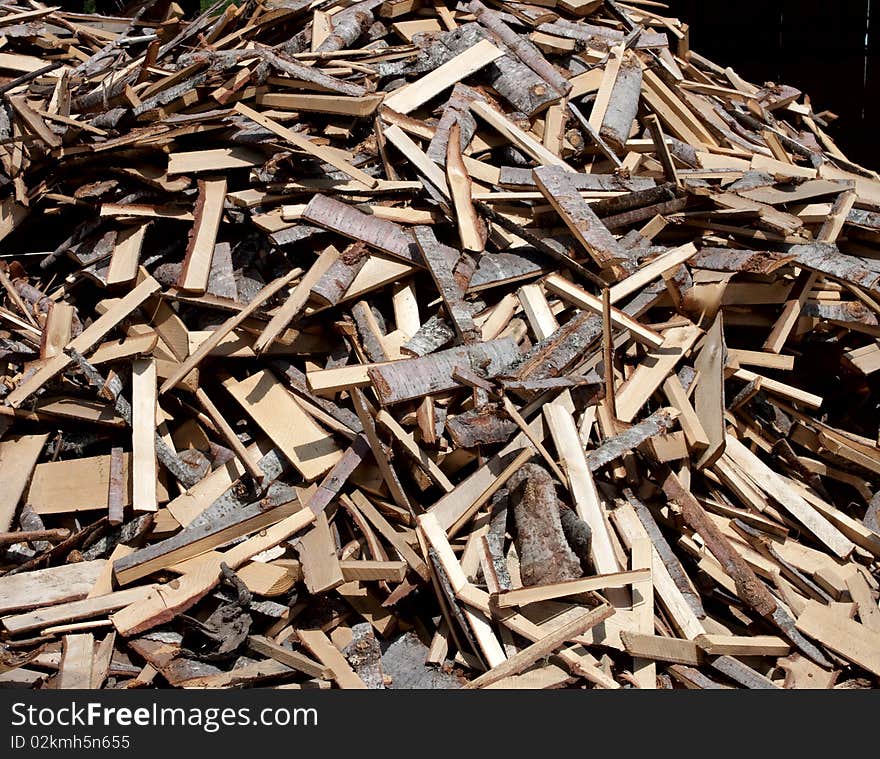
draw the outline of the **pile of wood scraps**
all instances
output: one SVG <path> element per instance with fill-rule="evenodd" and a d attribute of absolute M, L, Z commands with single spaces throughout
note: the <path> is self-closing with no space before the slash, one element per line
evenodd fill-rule
<path fill-rule="evenodd" d="M 880 395 L 880 176 L 848 160 L 829 135 L 830 115 L 787 84 L 753 83 L 690 50 L 688 28 L 653 1 L 247 0 L 213 7 L 191 22 L 145 5 L 128 18 L 75 14 L 33 3 L 0 8 L 0 685 L 46 688 L 244 687 L 319 688 L 863 688 L 880 686 Z"/>

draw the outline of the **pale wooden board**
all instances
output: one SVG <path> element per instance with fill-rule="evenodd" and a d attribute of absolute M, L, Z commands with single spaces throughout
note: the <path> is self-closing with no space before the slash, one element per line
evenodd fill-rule
<path fill-rule="evenodd" d="M 797 619 L 796 626 L 804 634 L 816 640 L 850 661 L 866 669 L 876 676 L 880 676 L 880 633 L 850 619 L 815 601 L 809 601 Z"/>
<path fill-rule="evenodd" d="M 49 514 L 108 509 L 110 465 L 110 455 L 37 464 L 25 498 L 38 514 Z M 130 453 L 123 453 L 123 480 L 126 484 L 123 494 L 123 506 L 131 506 L 133 490 Z M 169 495 L 166 487 L 160 480 L 157 486 L 157 499 L 159 503 L 167 502 Z"/>
<path fill-rule="evenodd" d="M 620 387 L 616 397 L 616 409 L 618 418 L 625 422 L 631 422 L 653 393 L 659 388 L 700 335 L 700 329 L 692 325 L 670 328 L 664 335 L 664 343 L 661 348 L 649 351 L 648 358 L 640 363 L 629 379 Z"/>
<path fill-rule="evenodd" d="M 48 434 L 14 435 L 0 442 L 0 504 L 0 532 L 11 530 L 16 510 L 41 453 L 49 436 Z"/>
<path fill-rule="evenodd" d="M 727 436 L 726 455 L 764 492 L 775 500 L 839 557 L 846 558 L 854 548 L 854 544 L 789 486 L 785 482 L 782 478 L 741 443 L 731 436 Z"/>
<path fill-rule="evenodd" d="M 326 515 L 322 512 L 316 516 L 314 527 L 300 539 L 296 546 L 300 558 L 303 575 L 307 589 L 313 594 L 325 593 L 344 583 L 344 578 Z"/>
<path fill-rule="evenodd" d="M 158 508 L 157 489 L 156 430 L 157 396 L 157 377 L 155 360 L 149 359 L 137 359 L 132 362 L 132 451 L 133 489 L 132 498 L 134 511 L 155 512 Z"/>
<path fill-rule="evenodd" d="M 63 643 L 63 651 L 56 688 L 61 689 L 67 689 L 86 690 L 91 688 L 92 676 L 92 667 L 94 652 L 94 636 L 90 633 L 64 635 Z"/>
<path fill-rule="evenodd" d="M 570 412 L 558 399 L 542 408 L 561 462 L 562 467 L 566 474 L 574 506 L 578 514 L 590 527 L 592 532 L 591 552 L 595 569 L 602 574 L 618 573 L 621 569 L 615 554 L 605 513 L 605 509 L 586 461 L 583 448 L 580 443 L 574 421 Z M 624 602 L 628 594 L 620 589 L 608 593 L 609 599 Z"/>
<path fill-rule="evenodd" d="M 297 636 L 302 644 L 306 648 L 326 667 L 330 670 L 331 676 L 340 688 L 347 689 L 366 689 L 366 685 L 357 675 L 340 652 L 332 643 L 325 633 L 319 629 L 315 630 L 297 629 Z"/>
<path fill-rule="evenodd" d="M 227 188 L 226 177 L 204 179 L 200 182 L 201 194 L 198 203 L 201 207 L 197 217 L 181 274 L 179 285 L 183 291 L 198 293 L 204 293 L 207 288 L 216 241 L 222 217 Z"/>
<path fill-rule="evenodd" d="M 107 286 L 132 282 L 137 274 L 140 255 L 144 239 L 149 225 L 149 221 L 145 221 L 128 227 L 118 232 L 107 276 Z"/>
<path fill-rule="evenodd" d="M 223 385 L 256 423 L 284 454 L 307 481 L 315 480 L 328 472 L 342 456 L 342 452 L 329 434 L 314 421 L 269 370 L 262 370 L 239 382 L 231 378 L 224 379 Z"/>
<path fill-rule="evenodd" d="M 26 572 L 0 577 L 0 614 L 12 611 L 20 611 L 85 598 L 106 564 L 106 560 L 99 559 Z"/>
<path fill-rule="evenodd" d="M 407 114 L 462 79 L 484 67 L 505 53 L 487 40 L 482 40 L 476 44 L 422 77 L 387 96 L 383 106 L 402 114 Z"/>
<path fill-rule="evenodd" d="M 51 626 L 98 617 L 145 598 L 152 589 L 153 585 L 145 585 L 108 593 L 104 595 L 44 607 L 34 611 L 4 617 L 1 623 L 10 634 L 20 634 L 34 630 L 41 630 Z"/>

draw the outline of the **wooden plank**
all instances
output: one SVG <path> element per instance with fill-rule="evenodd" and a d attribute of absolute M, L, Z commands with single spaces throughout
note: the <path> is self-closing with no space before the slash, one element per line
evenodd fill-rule
<path fill-rule="evenodd" d="M 671 565 L 668 567 L 652 542 L 652 578 L 655 592 L 677 630 L 688 640 L 692 640 L 705 631 L 701 621 L 670 572 Z M 612 514 L 612 518 L 624 541 L 633 546 L 637 540 L 650 540 L 650 536 L 630 503 L 622 503 Z M 693 595 L 693 590 L 688 590 Z"/>
<path fill-rule="evenodd" d="M 538 585 L 503 591 L 492 598 L 500 608 L 517 606 L 594 591 L 623 587 L 650 580 L 650 569 L 638 569 L 602 575 L 598 575 L 547 585 Z"/>
<path fill-rule="evenodd" d="M 383 101 L 385 95 L 347 96 L 322 94 L 266 92 L 257 95 L 256 101 L 259 105 L 271 108 L 301 112 L 313 112 L 326 114 L 352 116 L 362 118 L 372 115 Z"/>
<path fill-rule="evenodd" d="M 447 179 L 455 210 L 456 220 L 462 247 L 466 250 L 478 252 L 482 252 L 485 246 L 484 231 L 485 225 L 478 216 L 474 208 L 473 202 L 471 177 L 463 160 L 461 148 L 461 128 L 456 120 L 449 132 L 446 155 L 446 169 Z"/>
<path fill-rule="evenodd" d="M 297 400 L 267 368 L 238 381 L 228 376 L 220 382 L 308 482 L 326 474 L 341 458 L 342 453 L 329 434 L 323 429 L 304 411 Z"/>
<path fill-rule="evenodd" d="M 776 636 L 766 635 L 742 636 L 706 633 L 697 637 L 695 642 L 700 649 L 708 655 L 753 656 L 786 656 L 792 648 L 788 642 Z"/>
<path fill-rule="evenodd" d="M 324 665 L 311 659 L 299 652 L 288 649 L 261 635 L 249 635 L 247 641 L 248 647 L 257 653 L 271 658 L 280 663 L 314 678 L 327 679 L 331 678 L 331 670 Z"/>
<path fill-rule="evenodd" d="M 696 452 L 704 451 L 709 445 L 709 438 L 677 375 L 672 374 L 663 382 L 663 391 L 671 405 L 679 411 L 680 415 L 678 419 L 679 424 L 686 437 L 689 447 Z"/>
<path fill-rule="evenodd" d="M 111 455 L 106 455 L 41 463 L 36 466 L 25 496 L 25 501 L 40 515 L 69 513 L 93 510 L 107 510 L 109 506 L 109 492 L 111 461 Z M 133 505 L 133 484 L 131 454 L 125 452 L 122 457 L 122 506 L 127 507 Z M 167 488 L 160 480 L 156 488 L 156 496 L 159 503 L 165 503 L 169 497 Z"/>
<path fill-rule="evenodd" d="M 200 560 L 208 557 L 211 551 L 237 538 L 268 528 L 299 511 L 302 507 L 298 500 L 293 499 L 267 509 L 257 503 L 232 509 L 226 512 L 217 509 L 190 527 L 160 542 L 146 546 L 114 562 L 114 576 L 118 584 L 125 585 L 163 569 L 174 567 L 175 571 L 188 572 L 196 565 L 185 563 L 196 556 Z M 218 561 L 223 560 L 223 554 L 216 553 L 212 558 Z M 277 504 L 280 497 L 272 500 Z"/>
<path fill-rule="evenodd" d="M 479 116 L 503 136 L 542 165 L 553 165 L 560 166 L 569 171 L 574 171 L 565 161 L 547 149 L 543 145 L 521 129 L 500 112 L 485 102 L 479 100 L 475 100 L 470 103 L 471 110 Z"/>
<path fill-rule="evenodd" d="M 843 534 L 785 483 L 778 474 L 773 471 L 754 454 L 732 436 L 728 436 L 726 452 L 732 461 L 764 492 L 776 501 L 836 555 L 845 559 L 855 547 Z"/>
<path fill-rule="evenodd" d="M 566 624 L 549 633 L 497 666 L 467 684 L 464 688 L 471 689 L 483 688 L 501 679 L 518 673 L 535 662 L 551 653 L 567 641 L 582 634 L 614 614 L 614 608 L 605 604 L 590 611 L 585 612 Z"/>
<path fill-rule="evenodd" d="M 297 633 L 298 640 L 330 671 L 330 676 L 341 689 L 367 689 L 366 685 L 360 677 L 351 668 L 346 660 L 325 634 L 320 629 L 306 629 L 298 628 Z"/>
<path fill-rule="evenodd" d="M 638 269 L 635 273 L 617 283 L 610 288 L 610 297 L 612 305 L 617 303 L 627 296 L 640 290 L 659 277 L 665 272 L 678 266 L 686 261 L 697 253 L 697 248 L 691 243 L 684 245 L 661 254 L 647 264 Z"/>
<path fill-rule="evenodd" d="M 231 169 L 246 168 L 262 165 L 265 160 L 261 153 L 241 147 L 189 151 L 191 152 L 170 153 L 167 171 L 168 176 L 204 172 L 217 172 Z"/>
<path fill-rule="evenodd" d="M 693 396 L 694 409 L 710 442 L 696 462 L 697 469 L 702 469 L 713 464 L 723 454 L 725 446 L 725 428 L 724 413 L 726 409 L 723 372 L 724 366 L 725 347 L 723 329 L 723 314 L 719 311 L 708 331 L 694 363 L 694 368 L 699 374 Z"/>
<path fill-rule="evenodd" d="M 407 565 L 405 561 L 380 560 L 363 560 L 347 559 L 340 561 L 340 566 L 346 582 L 363 582 L 376 581 L 403 582 L 407 571 Z"/>
<path fill-rule="evenodd" d="M 822 397 L 793 386 L 756 373 L 746 369 L 740 368 L 731 375 L 748 383 L 760 379 L 762 389 L 768 392 L 802 404 L 813 409 L 819 409 L 824 401 Z"/>
<path fill-rule="evenodd" d="M 616 398 L 617 417 L 624 422 L 631 422 L 650 397 L 663 383 L 686 353 L 693 345 L 700 334 L 700 329 L 693 325 L 669 328 L 664 334 L 664 344 L 658 349 L 649 351 L 648 358 L 639 365 L 630 377 L 618 390 Z"/>
<path fill-rule="evenodd" d="M 147 220 L 135 225 L 128 226 L 118 232 L 107 275 L 107 285 L 109 286 L 131 282 L 136 279 L 143 243 L 151 222 Z"/>
<path fill-rule="evenodd" d="M 0 472 L 4 472 L 2 478 L 3 486 L 0 490 L 0 532 L 5 532 L 11 529 L 18 505 L 27 487 L 48 438 L 49 434 L 31 434 L 29 435 L 14 435 L 0 442 Z"/>
<path fill-rule="evenodd" d="M 34 611 L 3 617 L 1 621 L 5 629 L 12 635 L 19 635 L 27 632 L 45 629 L 52 626 L 99 617 L 145 598 L 152 589 L 154 585 L 146 585 L 112 592 L 102 595 L 43 607 Z"/>
<path fill-rule="evenodd" d="M 642 569 L 647 570 L 647 579 L 633 582 L 633 610 L 637 623 L 637 631 L 646 635 L 651 635 L 654 630 L 653 555 L 653 547 L 650 541 L 638 537 L 631 544 L 631 565 L 633 572 Z M 641 689 L 656 689 L 657 685 L 656 674 L 656 664 L 650 660 L 634 657 L 633 666 L 633 675 Z"/>
<path fill-rule="evenodd" d="M 66 690 L 70 689 L 83 690 L 91 689 L 92 677 L 92 668 L 94 653 L 94 636 L 90 633 L 64 635 L 62 655 L 56 688 Z"/>
<path fill-rule="evenodd" d="M 322 512 L 317 514 L 313 528 L 301 538 L 296 545 L 300 560 L 305 583 L 309 592 L 313 594 L 324 593 L 342 584 L 345 580 L 337 555 L 336 548 L 326 515 Z"/>
<path fill-rule="evenodd" d="M 66 347 L 84 354 L 105 336 L 123 319 L 134 311 L 149 297 L 159 290 L 160 286 L 152 277 L 146 276 L 144 280 L 114 304 L 76 337 Z M 6 397 L 6 403 L 17 409 L 26 399 L 73 362 L 67 355 L 62 353 L 50 359 L 20 384 Z"/>
<path fill-rule="evenodd" d="M 155 512 L 158 508 L 157 487 L 156 432 L 157 400 L 157 384 L 156 365 L 154 359 L 137 359 L 132 362 L 132 456 L 131 462 L 133 485 L 132 504 L 135 511 Z"/>
<path fill-rule="evenodd" d="M 36 570 L 0 577 L 0 614 L 36 608 L 85 598 L 106 564 L 106 560 L 99 559 Z"/>
<path fill-rule="evenodd" d="M 284 303 L 275 313 L 254 344 L 254 350 L 258 353 L 265 352 L 294 319 L 305 307 L 314 287 L 338 259 L 340 254 L 336 248 L 330 246 L 320 253 L 319 257 L 294 288 Z"/>
<path fill-rule="evenodd" d="M 603 505 L 585 457 L 571 412 L 558 400 L 543 406 L 543 412 L 555 444 L 562 468 L 566 475 L 576 512 L 591 528 L 592 537 L 590 549 L 594 566 L 598 572 L 605 575 L 618 573 L 621 569 L 614 551 Z M 622 600 L 627 594 L 619 592 L 610 594 L 616 600 Z"/>
<path fill-rule="evenodd" d="M 704 658 L 699 647 L 695 641 L 668 637 L 664 637 L 625 630 L 621 634 L 621 639 L 627 652 L 632 656 L 647 660 L 698 666 L 704 663 Z"/>
<path fill-rule="evenodd" d="M 796 625 L 798 630 L 821 643 L 839 655 L 865 669 L 876 676 L 880 676 L 880 632 L 835 613 L 832 609 L 814 601 L 808 601 L 803 611 L 797 618 Z"/>
<path fill-rule="evenodd" d="M 568 178 L 569 172 L 557 165 L 537 167 L 533 172 L 536 183 L 540 191 L 556 211 L 573 234 L 600 268 L 623 273 L 630 257 L 628 252 L 617 240 L 577 191 L 576 187 Z"/>
<path fill-rule="evenodd" d="M 602 299 L 589 293 L 558 274 L 550 274 L 544 280 L 545 287 L 565 300 L 578 307 L 599 315 L 603 313 Z M 651 329 L 644 326 L 624 312 L 612 307 L 610 315 L 611 322 L 616 328 L 628 330 L 637 342 L 657 349 L 663 345 L 664 339 L 660 334 Z"/>
<path fill-rule="evenodd" d="M 880 609 L 877 601 L 874 597 L 870 587 L 861 572 L 854 572 L 845 578 L 845 583 L 852 599 L 857 605 L 860 622 L 867 628 L 880 634 Z"/>
<path fill-rule="evenodd" d="M 446 89 L 447 89 L 505 54 L 489 41 L 484 39 L 422 77 L 406 85 L 385 98 L 383 107 L 404 114 L 408 114 Z"/>
<path fill-rule="evenodd" d="M 199 193 L 195 210 L 195 224 L 190 236 L 178 285 L 181 290 L 198 294 L 204 293 L 207 289 L 214 252 L 223 212 L 227 189 L 226 177 L 199 179 Z"/>

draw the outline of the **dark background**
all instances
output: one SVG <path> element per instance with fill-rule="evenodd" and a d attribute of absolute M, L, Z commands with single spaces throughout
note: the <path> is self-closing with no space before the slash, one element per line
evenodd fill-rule
<path fill-rule="evenodd" d="M 880 0 L 858 0 L 666 0 L 671 9 L 660 13 L 679 18 L 690 25 L 690 48 L 723 66 L 731 66 L 748 81 L 760 85 L 767 81 L 790 84 L 810 95 L 815 112 L 832 111 L 840 117 L 827 131 L 850 159 L 874 170 L 880 169 L 880 159 L 874 146 L 876 132 L 880 124 Z"/>

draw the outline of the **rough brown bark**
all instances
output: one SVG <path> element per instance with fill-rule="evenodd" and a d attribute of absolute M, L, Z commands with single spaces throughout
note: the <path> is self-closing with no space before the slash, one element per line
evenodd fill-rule
<path fill-rule="evenodd" d="M 676 503 L 681 509 L 683 517 L 688 526 L 702 537 L 707 547 L 734 582 L 740 599 L 762 616 L 767 617 L 773 614 L 777 605 L 771 594 L 725 536 L 708 516 L 701 505 L 691 493 L 683 487 L 676 476 L 670 473 L 664 481 L 662 487 L 668 498 Z"/>
<path fill-rule="evenodd" d="M 512 434 L 516 432 L 518 427 L 507 419 L 506 415 L 494 405 L 491 405 L 472 410 L 447 419 L 446 427 L 456 447 L 473 448 L 479 445 L 502 443 L 507 442 Z"/>
<path fill-rule="evenodd" d="M 523 586 L 550 584 L 578 578 L 582 576 L 580 560 L 571 549 L 565 537 L 560 517 L 560 507 L 552 477 L 540 465 L 526 464 L 512 475 L 507 485 L 516 523 L 516 543 Z"/>

